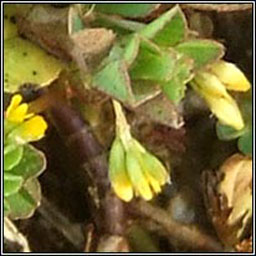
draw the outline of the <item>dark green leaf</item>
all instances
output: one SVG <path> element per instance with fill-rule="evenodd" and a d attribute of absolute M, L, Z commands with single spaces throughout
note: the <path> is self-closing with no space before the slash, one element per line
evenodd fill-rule
<path fill-rule="evenodd" d="M 94 87 L 102 91 L 107 94 L 120 100 L 123 102 L 131 102 L 133 101 L 133 97 L 130 85 L 130 79 L 127 71 L 127 67 L 124 61 L 115 61 L 108 64 L 100 71 L 94 75 L 92 83 L 93 87 Z"/>
<path fill-rule="evenodd" d="M 158 4 L 149 4 L 145 3 L 141 4 L 140 3 L 137 3 L 133 4 L 96 4 L 95 6 L 95 10 L 101 12 L 109 14 L 113 14 L 120 15 L 124 17 L 129 17 L 133 18 L 144 17 L 148 15 L 153 11 L 160 5 Z"/>
<path fill-rule="evenodd" d="M 152 22 L 140 31 L 140 34 L 145 37 L 152 40 L 160 46 L 169 47 L 173 46 L 184 40 L 186 36 L 187 32 L 187 26 L 185 17 L 179 6 L 177 6 L 162 15 L 158 18 Z"/>
<path fill-rule="evenodd" d="M 23 219 L 28 218 L 32 216 L 35 210 L 39 205 L 41 198 L 41 190 L 40 185 L 37 180 L 38 179 L 31 179 L 26 182 L 26 183 L 18 192 L 14 194 L 7 197 L 6 196 L 6 200 L 10 207 L 10 210 L 8 216 L 12 219 Z"/>
<path fill-rule="evenodd" d="M 13 143 L 9 145 L 5 145 L 4 150 L 4 170 L 6 171 L 10 170 L 16 166 L 20 161 L 22 159 L 23 153 L 23 146 L 21 145 L 16 144 L 16 145 Z"/>
<path fill-rule="evenodd" d="M 211 40 L 191 40 L 181 43 L 175 47 L 179 52 L 183 53 L 194 60 L 194 62 L 195 68 L 199 68 L 206 65 L 219 59 L 223 56 L 224 52 L 224 48 L 221 44 Z"/>
<path fill-rule="evenodd" d="M 15 175 L 9 172 L 5 172 L 4 175 L 4 197 L 6 197 L 15 193 L 21 188 L 23 182 L 23 178 L 20 176 Z"/>
<path fill-rule="evenodd" d="M 219 139 L 222 140 L 227 141 L 235 139 L 245 134 L 246 130 L 246 129 L 237 130 L 229 126 L 223 125 L 218 122 L 217 121 L 216 128 L 216 132 Z"/>
<path fill-rule="evenodd" d="M 18 165 L 17 165 L 12 169 L 12 173 L 21 176 L 25 179 L 27 179 L 31 177 L 35 177 L 41 174 L 44 170 L 46 166 L 46 160 L 44 154 L 40 151 L 29 145 L 25 145 L 24 148 L 23 156 L 21 160 Z"/>
<path fill-rule="evenodd" d="M 238 147 L 240 151 L 247 155 L 252 156 L 252 131 L 250 128 L 250 131 L 249 131 L 239 138 L 238 143 Z"/>

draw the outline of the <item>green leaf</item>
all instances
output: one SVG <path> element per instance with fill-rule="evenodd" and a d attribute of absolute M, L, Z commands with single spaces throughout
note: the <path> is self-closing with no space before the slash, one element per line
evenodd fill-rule
<path fill-rule="evenodd" d="M 224 54 L 224 49 L 223 45 L 214 41 L 210 40 L 191 40 L 181 43 L 175 47 L 175 49 L 189 57 L 193 59 L 194 61 L 195 68 L 199 68 L 217 60 L 221 58 Z"/>
<path fill-rule="evenodd" d="M 15 175 L 9 172 L 5 172 L 4 175 L 4 197 L 10 196 L 11 195 L 17 192 L 21 187 L 23 182 L 23 178 L 20 176 Z"/>
<path fill-rule="evenodd" d="M 94 75 L 92 83 L 92 86 L 102 91 L 107 94 L 120 100 L 123 102 L 131 102 L 133 101 L 133 97 L 130 85 L 130 79 L 127 71 L 127 67 L 124 61 L 115 61 L 108 64 L 100 71 Z"/>
<path fill-rule="evenodd" d="M 60 61 L 46 53 L 38 46 L 26 40 L 16 37 L 7 40 L 5 40 L 4 49 L 4 91 L 11 93 L 18 91 L 20 85 L 27 83 L 37 84 L 41 86 L 45 86 L 49 84 L 58 77 L 59 74 L 63 67 Z"/>
<path fill-rule="evenodd" d="M 12 173 L 23 177 L 25 180 L 31 177 L 36 177 L 40 175 L 45 169 L 46 165 L 46 160 L 44 154 L 40 151 L 36 149 L 32 146 L 27 144 L 28 145 L 24 145 L 24 149 L 23 156 L 21 160 L 18 165 L 17 165 L 12 169 Z"/>
<path fill-rule="evenodd" d="M 7 145 L 4 148 L 4 170 L 6 171 L 10 170 L 16 166 L 21 160 L 23 155 L 23 147 L 22 145 L 14 144 L 15 143 Z"/>
<path fill-rule="evenodd" d="M 39 182 L 36 179 L 32 178 L 34 179 L 29 179 L 20 190 L 16 193 L 5 198 L 7 203 L 8 204 L 10 209 L 9 212 L 8 216 L 12 219 L 23 219 L 28 218 L 32 216 L 36 208 L 39 206 L 41 198 L 41 190 Z"/>
<path fill-rule="evenodd" d="M 7 200 L 4 198 L 4 216 L 6 217 L 10 212 L 10 206 Z"/>
<path fill-rule="evenodd" d="M 140 79 L 156 81 L 168 81 L 172 76 L 175 67 L 175 63 L 177 58 L 177 56 L 174 51 L 160 51 L 159 53 L 153 52 L 148 46 L 150 45 L 141 44 L 138 55 L 134 63 L 131 68 L 130 73 L 132 80 L 136 80 Z"/>
<path fill-rule="evenodd" d="M 131 36 L 130 35 L 126 43 L 126 46 L 124 50 L 124 55 L 123 57 L 129 67 L 133 62 L 134 62 L 138 54 L 139 50 L 140 43 L 140 39 L 138 35 L 136 34 L 135 34 Z"/>
<path fill-rule="evenodd" d="M 239 150 L 245 154 L 246 155 L 252 156 L 252 131 L 250 128 L 250 131 L 249 131 L 239 138 L 238 142 L 238 146 Z"/>
<path fill-rule="evenodd" d="M 117 61 L 124 60 L 128 67 L 133 63 L 136 58 L 139 51 L 140 39 L 138 35 L 139 34 L 134 34 L 126 36 L 125 36 L 120 40 L 116 43 L 114 45 L 110 51 L 108 57 L 103 60 L 102 64 L 108 64 L 114 61 Z"/>
<path fill-rule="evenodd" d="M 221 123 L 217 122 L 216 127 L 216 131 L 217 135 L 220 140 L 227 141 L 235 139 L 245 134 L 246 133 L 246 129 L 237 130 L 231 127 L 226 125 L 222 125 Z"/>
<path fill-rule="evenodd" d="M 170 47 L 175 45 L 184 40 L 187 34 L 187 25 L 185 17 L 179 6 L 176 6 L 162 15 L 158 18 L 152 22 L 140 31 L 139 33 L 143 36 L 154 41 L 157 45 L 166 47 Z"/>
<path fill-rule="evenodd" d="M 185 96 L 186 84 L 192 79 L 193 75 L 192 71 L 193 67 L 193 60 L 189 59 L 182 57 L 182 58 L 178 60 L 176 66 L 175 64 L 175 69 L 173 73 L 173 76 L 168 82 L 160 84 L 162 85 L 162 89 L 163 91 L 170 100 L 176 104 L 178 104 L 184 97 Z"/>
<path fill-rule="evenodd" d="M 160 4 L 147 4 L 143 3 L 143 4 L 138 3 L 134 4 L 125 4 L 121 3 L 123 4 L 96 4 L 95 6 L 95 10 L 101 12 L 105 13 L 110 14 L 120 15 L 124 17 L 136 18 L 140 17 L 144 17 L 148 15 L 156 9 L 159 5 Z"/>
<path fill-rule="evenodd" d="M 68 22 L 69 34 L 72 34 L 80 31 L 81 30 L 85 27 L 83 22 L 80 16 L 78 9 L 77 10 L 76 6 L 71 6 L 73 7 L 70 7 L 68 15 Z"/>

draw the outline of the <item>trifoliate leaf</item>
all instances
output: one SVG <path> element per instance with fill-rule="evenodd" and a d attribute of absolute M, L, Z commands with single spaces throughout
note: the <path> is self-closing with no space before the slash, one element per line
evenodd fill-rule
<path fill-rule="evenodd" d="M 38 180 L 33 178 L 28 180 L 20 190 L 16 193 L 9 196 L 5 198 L 7 203 L 9 206 L 9 212 L 8 216 L 12 219 L 23 219 L 28 218 L 32 216 L 35 210 L 39 205 L 41 197 L 41 189 Z"/>
<path fill-rule="evenodd" d="M 5 92 L 12 93 L 17 91 L 20 85 L 27 83 L 37 84 L 41 86 L 45 86 L 47 85 L 57 78 L 63 66 L 60 61 L 44 52 L 40 47 L 26 40 L 16 37 L 7 40 L 5 40 L 4 49 L 4 88 Z"/>
<path fill-rule="evenodd" d="M 224 54 L 224 49 L 223 45 L 214 41 L 210 40 L 205 40 L 201 39 L 199 40 L 189 40 L 179 44 L 175 47 L 177 51 L 178 51 L 186 55 L 194 60 L 194 62 L 195 68 L 199 68 L 217 60 L 221 58 Z"/>

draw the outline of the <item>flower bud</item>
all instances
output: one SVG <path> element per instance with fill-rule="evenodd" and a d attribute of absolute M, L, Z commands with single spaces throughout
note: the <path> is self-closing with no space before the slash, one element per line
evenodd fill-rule
<path fill-rule="evenodd" d="M 217 76 L 219 80 L 223 83 L 228 90 L 241 91 L 246 91 L 250 89 L 250 83 L 247 79 L 243 73 L 237 66 L 232 63 L 226 62 L 222 60 L 220 60 L 210 66 L 210 71 Z"/>

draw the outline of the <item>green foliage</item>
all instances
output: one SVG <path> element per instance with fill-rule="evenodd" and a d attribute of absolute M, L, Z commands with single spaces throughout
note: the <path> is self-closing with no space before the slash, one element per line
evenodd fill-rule
<path fill-rule="evenodd" d="M 175 46 L 178 43 L 184 40 L 186 36 L 187 32 L 187 25 L 184 14 L 182 12 L 179 6 L 176 6 L 170 10 L 165 13 L 157 19 L 152 22 L 148 25 L 143 28 L 139 33 L 146 38 L 147 38 L 155 42 L 157 45 L 167 47 Z"/>
<path fill-rule="evenodd" d="M 214 41 L 210 40 L 192 39 L 194 40 L 189 40 L 182 43 L 181 43 L 175 47 L 177 51 L 183 53 L 189 57 L 193 59 L 195 67 L 196 68 L 200 68 L 221 58 L 224 54 L 224 48 L 221 44 Z"/>
<path fill-rule="evenodd" d="M 162 89 L 163 91 L 170 100 L 175 103 L 179 103 L 181 99 L 183 99 L 185 95 L 186 85 L 186 83 L 192 79 L 193 75 L 192 71 L 193 67 L 193 61 L 183 56 L 183 57 L 179 59 L 176 63 L 175 68 L 172 75 L 172 78 L 168 81 L 164 83 L 161 83 Z"/>
<path fill-rule="evenodd" d="M 8 172 L 7 171 L 4 175 L 4 193 L 5 197 L 7 197 L 13 194 L 17 193 L 22 186 L 23 180 L 22 176 L 18 176 Z"/>
<path fill-rule="evenodd" d="M 148 4 L 142 3 L 144 4 L 137 3 L 135 4 L 97 4 L 95 5 L 95 9 L 96 11 L 108 14 L 120 15 L 120 16 L 133 18 L 144 17 L 148 15 L 153 11 L 160 5 L 158 4 Z"/>
<path fill-rule="evenodd" d="M 132 94 L 130 86 L 130 81 L 126 65 L 123 61 L 115 61 L 108 64 L 100 71 L 94 76 L 93 82 L 93 86 L 101 90 L 102 90 L 108 94 L 121 100 L 124 102 L 128 102 L 132 100 Z"/>
<path fill-rule="evenodd" d="M 125 103 L 132 105 L 137 105 L 146 101 L 152 98 L 158 94 L 157 84 L 168 99 L 177 104 L 185 97 L 186 85 L 192 78 L 197 69 L 217 60 L 223 56 L 224 52 L 224 47 L 220 44 L 212 40 L 188 39 L 188 26 L 184 14 L 178 5 L 177 5 L 150 23 L 141 27 L 140 26 L 130 29 L 128 24 L 126 34 L 120 34 L 108 56 L 102 63 L 103 67 L 101 71 L 95 74 L 93 80 L 93 86 L 114 97 Z M 129 24 L 130 21 L 119 18 L 115 25 L 119 27 L 118 23 Z M 113 62 L 126 64 L 125 68 L 117 68 L 118 64 L 114 64 Z M 106 16 L 103 17 L 104 21 L 115 18 Z M 95 10 L 98 12 L 100 8 L 96 3 Z M 121 8 L 122 5 L 115 5 Z M 129 34 L 129 30 L 134 32 Z M 123 30 L 125 26 L 121 25 Z M 138 87 L 140 83 L 142 88 Z M 116 75 L 113 74 L 115 69 Z"/>
<path fill-rule="evenodd" d="M 9 144 L 9 145 L 4 147 L 4 170 L 7 171 L 13 169 L 20 161 L 23 155 L 23 149 L 24 149 L 22 145 L 17 145 L 17 146 L 13 144 Z"/>
<path fill-rule="evenodd" d="M 5 139 L 4 156 L 4 211 L 5 215 L 15 219 L 23 218 L 27 218 L 32 215 L 36 208 L 39 204 L 40 200 L 40 185 L 37 180 L 36 177 L 42 173 L 46 166 L 46 162 L 44 154 L 36 149 L 32 146 L 27 144 L 23 145 L 18 144 L 13 140 L 8 138 L 8 134 Z M 9 122 L 6 119 L 5 122 Z"/>
<path fill-rule="evenodd" d="M 35 179 L 31 178 L 33 179 L 28 179 L 19 190 L 18 192 L 11 195 L 5 197 L 8 207 L 9 207 L 8 216 L 13 219 L 23 219 L 28 218 L 32 216 L 36 208 L 39 206 L 41 198 L 41 190 L 39 182 Z"/>

